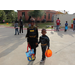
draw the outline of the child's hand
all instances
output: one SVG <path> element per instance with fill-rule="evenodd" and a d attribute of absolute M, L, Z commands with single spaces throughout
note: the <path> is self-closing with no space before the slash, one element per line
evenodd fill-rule
<path fill-rule="evenodd" d="M 49 47 L 48 48 L 49 50 Z"/>
<path fill-rule="evenodd" d="M 35 44 L 38 45 L 38 43 Z"/>

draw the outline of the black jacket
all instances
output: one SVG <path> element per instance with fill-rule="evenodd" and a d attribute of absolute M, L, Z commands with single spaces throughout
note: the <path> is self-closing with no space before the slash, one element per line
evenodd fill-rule
<path fill-rule="evenodd" d="M 41 43 L 41 46 L 46 46 L 50 47 L 50 42 L 49 44 L 50 41 L 47 35 L 44 35 L 40 36 L 40 38 L 38 44 Z"/>
<path fill-rule="evenodd" d="M 30 45 L 32 49 L 37 47 L 39 46 L 35 44 L 38 43 L 38 29 L 35 27 L 29 27 L 28 29 L 27 27 L 27 31 L 26 38 L 27 36 L 27 41 Z"/>
<path fill-rule="evenodd" d="M 23 20 L 21 19 L 18 21 L 20 22 L 20 26 L 23 26 Z"/>
<path fill-rule="evenodd" d="M 27 42 L 31 42 L 33 39 L 33 43 L 34 41 L 37 42 L 38 42 L 38 31 L 37 27 L 33 26 L 35 27 L 31 27 L 27 28 L 27 32 L 26 36 L 27 38 Z M 35 41 L 35 39 L 36 39 L 36 40 Z"/>

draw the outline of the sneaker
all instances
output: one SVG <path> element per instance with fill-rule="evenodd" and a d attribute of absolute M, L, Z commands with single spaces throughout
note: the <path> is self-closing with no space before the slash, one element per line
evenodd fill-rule
<path fill-rule="evenodd" d="M 45 62 L 46 58 L 45 57 L 43 61 Z"/>
<path fill-rule="evenodd" d="M 41 60 L 40 63 L 44 62 L 44 60 Z"/>

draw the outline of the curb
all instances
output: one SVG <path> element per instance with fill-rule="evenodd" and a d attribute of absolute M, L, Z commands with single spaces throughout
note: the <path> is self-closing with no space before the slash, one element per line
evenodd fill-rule
<path fill-rule="evenodd" d="M 13 28 L 15 27 L 9 27 L 1 25 L 0 26 L 0 27 L 11 28 L 15 29 Z M 56 29 L 45 29 L 48 31 L 56 31 Z M 59 31 L 64 31 L 64 29 L 59 29 Z M 23 30 L 27 30 L 27 28 L 23 28 Z M 37 29 L 41 31 L 43 29 Z M 20 29 L 20 28 L 19 27 L 19 29 Z"/>

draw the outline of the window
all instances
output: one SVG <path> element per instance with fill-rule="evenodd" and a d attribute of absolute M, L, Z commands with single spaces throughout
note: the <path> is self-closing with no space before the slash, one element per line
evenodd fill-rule
<path fill-rule="evenodd" d="M 45 12 L 44 18 L 46 19 L 46 14 Z"/>
<path fill-rule="evenodd" d="M 25 16 L 25 12 L 22 12 L 22 16 Z"/>
<path fill-rule="evenodd" d="M 52 21 L 54 21 L 54 15 L 52 15 Z"/>
<path fill-rule="evenodd" d="M 50 19 L 50 14 L 48 14 L 48 19 Z"/>

